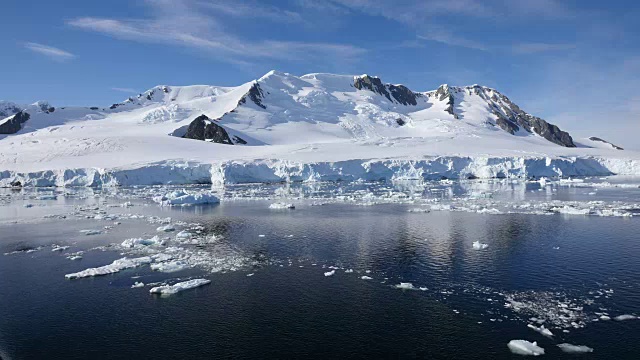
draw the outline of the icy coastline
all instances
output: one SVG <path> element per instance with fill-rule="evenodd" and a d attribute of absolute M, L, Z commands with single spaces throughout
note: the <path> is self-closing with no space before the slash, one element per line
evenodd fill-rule
<path fill-rule="evenodd" d="M 360 159 L 331 162 L 300 162 L 281 160 L 230 161 L 207 163 L 189 161 L 171 160 L 106 169 L 97 167 L 64 169 L 26 172 L 11 170 L 0 171 L 0 187 L 22 186 L 37 187 L 65 186 L 98 187 L 107 186 L 213 184 L 278 183 L 332 181 L 422 180 L 510 178 L 514 179 L 620 175 L 640 175 L 640 160 L 591 157 L 524 157 L 438 156 L 419 159 L 392 159 L 374 160 Z"/>

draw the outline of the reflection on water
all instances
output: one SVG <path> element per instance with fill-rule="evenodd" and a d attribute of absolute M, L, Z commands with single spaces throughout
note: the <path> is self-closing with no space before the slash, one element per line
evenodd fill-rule
<path fill-rule="evenodd" d="M 604 320 L 625 314 L 640 315 L 638 218 L 562 215 L 535 216 L 512 207 L 531 204 L 536 212 L 547 202 L 570 202 L 572 208 L 590 207 L 626 209 L 640 199 L 633 187 L 598 186 L 594 180 L 586 185 L 467 181 L 463 182 L 342 184 L 305 184 L 238 186 L 215 190 L 224 199 L 220 205 L 162 209 L 148 199 L 167 190 L 161 187 L 109 189 L 28 189 L 18 192 L 0 191 L 0 254 L 0 279 L 0 355 L 4 358 L 52 358 L 167 357 L 171 358 L 342 357 L 511 358 L 506 343 L 515 338 L 537 341 L 553 359 L 564 355 L 555 345 L 565 342 L 593 347 L 598 358 L 630 357 L 640 336 L 640 321 Z M 162 273 L 143 266 L 106 276 L 68 281 L 63 275 L 110 263 L 123 256 L 140 256 L 149 254 L 173 254 L 191 266 L 175 273 Z M 167 298 L 155 298 L 148 293 L 151 284 L 176 282 L 194 278 L 207 278 L 212 284 Z M 127 249 L 120 245 L 126 238 L 164 238 L 164 245 Z M 270 210 L 268 205 L 281 199 L 296 203 L 296 210 Z M 548 327 L 555 336 L 549 339 L 528 328 L 528 324 Z M 81 260 L 67 260 L 65 252 L 85 251 Z M 433 205 L 452 204 L 452 210 L 436 211 Z M 396 289 L 399 283 L 411 283 L 413 290 Z M 498 216 L 478 210 L 499 208 Z M 489 245 L 486 249 L 474 249 L 473 242 Z M 176 231 L 157 231 L 169 223 Z M 101 230 L 90 237 L 80 230 Z M 69 246 L 69 250 L 53 251 L 54 246 Z M 130 288 L 136 282 L 145 283 L 145 288 Z M 333 277 L 323 274 L 335 269 Z M 183 230 L 192 236 L 178 236 Z"/>

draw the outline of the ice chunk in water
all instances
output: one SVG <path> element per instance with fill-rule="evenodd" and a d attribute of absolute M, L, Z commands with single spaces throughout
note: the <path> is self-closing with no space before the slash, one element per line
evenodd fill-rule
<path fill-rule="evenodd" d="M 295 207 L 293 204 L 287 203 L 274 203 L 269 206 L 269 209 L 295 209 Z"/>
<path fill-rule="evenodd" d="M 333 276 L 335 274 L 335 270 L 330 270 L 332 271 L 324 272 L 324 276 L 326 277 Z"/>
<path fill-rule="evenodd" d="M 473 249 L 480 250 L 488 248 L 488 244 L 482 243 L 478 241 L 476 241 L 472 243 Z"/>
<path fill-rule="evenodd" d="M 190 266 L 185 262 L 180 260 L 175 261 L 164 262 L 151 264 L 150 268 L 155 271 L 158 271 L 168 273 L 177 272 L 185 269 Z"/>
<path fill-rule="evenodd" d="M 126 269 L 133 268 L 149 263 L 153 260 L 150 257 L 146 256 L 145 257 L 135 258 L 126 258 L 126 257 L 113 261 L 111 264 L 100 267 L 93 268 L 89 268 L 79 272 L 67 274 L 66 273 L 65 278 L 70 279 L 74 279 L 106 275 L 116 273 L 122 270 Z"/>
<path fill-rule="evenodd" d="M 93 235 L 97 235 L 102 233 L 102 231 L 98 230 L 86 229 L 88 230 L 80 230 L 80 232 L 88 236 Z"/>
<path fill-rule="evenodd" d="M 163 206 L 183 206 L 205 204 L 216 204 L 220 202 L 219 198 L 210 192 L 206 191 L 202 192 L 188 192 L 184 190 L 177 190 L 161 196 L 154 197 L 153 201 Z"/>
<path fill-rule="evenodd" d="M 538 346 L 536 342 L 531 342 L 524 340 L 511 340 L 507 345 L 511 352 L 515 354 L 522 355 L 530 355 L 535 356 L 544 355 L 545 353 L 544 349 Z"/>
<path fill-rule="evenodd" d="M 206 279 L 194 279 L 191 280 L 180 282 L 173 285 L 167 285 L 155 287 L 149 290 L 151 294 L 170 295 L 175 294 L 179 292 L 191 289 L 206 285 L 211 283 L 211 281 Z"/>
<path fill-rule="evenodd" d="M 161 232 L 170 232 L 175 231 L 175 227 L 173 225 L 169 224 L 167 225 L 161 226 L 156 229 L 156 231 Z"/>
<path fill-rule="evenodd" d="M 548 337 L 552 337 L 554 336 L 552 332 L 548 329 L 544 327 L 544 325 L 539 326 L 541 327 L 536 327 L 535 325 L 529 324 L 527 326 L 537 332 L 538 332 L 544 336 Z"/>
<path fill-rule="evenodd" d="M 164 245 L 165 242 L 158 237 L 159 236 L 155 236 L 149 239 L 137 238 L 133 238 L 125 240 L 121 243 L 121 246 L 127 248 L 138 248 L 146 246 L 160 245 Z"/>
<path fill-rule="evenodd" d="M 402 282 L 394 287 L 405 290 L 414 290 L 415 288 L 413 284 L 408 282 Z"/>
<path fill-rule="evenodd" d="M 593 348 L 591 348 L 587 346 L 581 345 L 574 345 L 566 343 L 556 345 L 564 352 L 569 353 L 586 353 L 593 352 Z"/>
<path fill-rule="evenodd" d="M 618 321 L 622 321 L 629 320 L 637 319 L 637 317 L 633 315 L 625 314 L 623 315 L 621 315 L 614 317 L 614 320 Z"/>
<path fill-rule="evenodd" d="M 372 280 L 373 278 L 365 275 L 360 278 L 363 280 Z"/>
<path fill-rule="evenodd" d="M 145 286 L 146 285 L 142 282 L 136 282 L 130 287 L 133 288 L 140 288 Z"/>

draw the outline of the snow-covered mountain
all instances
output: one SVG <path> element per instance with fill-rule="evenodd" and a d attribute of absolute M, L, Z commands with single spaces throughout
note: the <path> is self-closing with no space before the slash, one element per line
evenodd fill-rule
<path fill-rule="evenodd" d="M 208 182 L 221 175 L 224 182 L 298 180 L 287 170 L 272 170 L 276 167 L 305 169 L 299 179 L 334 179 L 308 169 L 313 164 L 331 167 L 333 172 L 337 163 L 351 160 L 361 168 L 372 161 L 398 161 L 403 164 L 435 158 L 442 164 L 448 160 L 467 158 L 462 163 L 445 165 L 443 169 L 417 169 L 411 177 L 421 178 L 473 176 L 523 176 L 540 175 L 518 165 L 518 159 L 615 158 L 633 157 L 631 165 L 635 172 L 635 153 L 621 151 L 598 138 L 574 139 L 566 132 L 540 118 L 525 112 L 497 90 L 477 85 L 459 87 L 444 85 L 433 91 L 417 92 L 404 86 L 385 83 L 378 78 L 366 75 L 354 76 L 315 73 L 301 76 L 272 71 L 259 79 L 236 87 L 196 86 L 158 86 L 120 103 L 102 107 L 54 107 L 43 101 L 24 107 L 6 101 L 0 104 L 0 166 L 0 183 L 21 178 L 32 179 L 34 172 L 52 170 L 41 183 L 84 184 L 105 183 L 104 179 L 87 179 L 87 172 L 102 177 L 114 169 L 171 168 L 179 173 L 179 180 L 159 177 L 158 182 Z M 231 178 L 223 170 L 232 164 L 242 163 L 248 173 L 247 166 L 263 166 L 274 171 Z M 477 171 L 463 164 L 489 158 L 509 159 L 513 163 L 502 168 Z M 602 174 L 620 171 L 597 163 L 577 172 Z M 565 174 L 547 160 L 543 170 L 556 175 Z M 117 183 L 149 182 L 144 176 L 135 180 L 109 179 Z M 394 169 L 379 178 L 399 178 Z M 198 173 L 205 167 L 207 174 Z M 355 174 L 345 178 L 359 178 Z M 377 173 L 366 178 L 377 178 Z"/>

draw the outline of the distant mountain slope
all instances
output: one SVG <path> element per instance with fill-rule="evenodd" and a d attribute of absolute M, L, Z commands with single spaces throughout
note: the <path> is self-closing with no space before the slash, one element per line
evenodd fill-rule
<path fill-rule="evenodd" d="M 379 78 L 367 75 L 358 76 L 315 73 L 299 76 L 273 70 L 258 79 L 233 88 L 206 85 L 178 86 L 161 85 L 118 103 L 102 107 L 55 107 L 43 101 L 29 105 L 0 102 L 0 178 L 13 176 L 14 171 L 133 167 L 180 162 L 188 169 L 194 164 L 227 161 L 250 161 L 276 159 L 288 164 L 331 163 L 348 160 L 391 159 L 410 162 L 436 156 L 469 158 L 473 160 L 494 158 L 513 159 L 500 170 L 465 171 L 481 175 L 521 173 L 511 168 L 525 165 L 515 158 L 563 157 L 578 158 L 582 157 L 635 156 L 633 152 L 616 150 L 608 144 L 586 139 L 575 140 L 566 132 L 540 118 L 525 112 L 497 90 L 477 85 L 461 87 L 443 85 L 434 91 L 419 92 L 398 84 L 385 83 Z M 608 168 L 597 163 L 576 171 L 581 174 L 606 172 Z M 551 173 L 561 173 L 563 168 L 546 161 Z M 3 175 L 2 170 L 12 171 Z"/>

